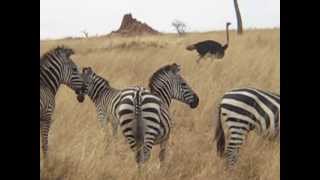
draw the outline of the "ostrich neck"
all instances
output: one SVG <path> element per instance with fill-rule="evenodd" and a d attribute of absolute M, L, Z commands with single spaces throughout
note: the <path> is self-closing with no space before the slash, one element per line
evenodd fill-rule
<path fill-rule="evenodd" d="M 229 31 L 228 27 L 230 26 L 226 25 L 226 33 L 227 43 L 225 44 L 229 44 Z"/>

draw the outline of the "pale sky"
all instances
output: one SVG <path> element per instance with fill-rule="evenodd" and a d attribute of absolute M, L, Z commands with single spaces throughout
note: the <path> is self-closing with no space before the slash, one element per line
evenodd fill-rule
<path fill-rule="evenodd" d="M 187 31 L 207 31 L 224 29 L 227 21 L 232 22 L 231 29 L 236 28 L 236 19 L 233 0 L 139 0 L 115 0 L 111 1 L 105 0 L 40 0 L 40 39 L 51 38 L 59 38 L 69 36 L 82 36 L 81 31 L 86 30 L 91 35 L 100 35 L 109 33 L 113 30 L 117 30 L 119 28 L 123 15 L 127 13 L 132 13 L 133 17 L 142 22 L 145 22 L 155 29 L 161 32 L 176 32 L 171 25 L 172 21 L 176 19 L 183 21 L 188 26 Z M 280 27 L 280 0 L 238 0 L 243 22 L 244 28 L 267 28 Z"/>

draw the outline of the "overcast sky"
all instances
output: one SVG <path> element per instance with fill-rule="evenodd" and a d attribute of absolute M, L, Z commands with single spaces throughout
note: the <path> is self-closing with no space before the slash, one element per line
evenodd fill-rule
<path fill-rule="evenodd" d="M 226 21 L 230 21 L 232 24 L 231 29 L 236 27 L 236 19 L 233 0 L 140 0 L 116 0 L 112 1 L 108 0 L 40 0 L 40 38 L 59 38 L 69 36 L 80 36 L 82 30 L 86 30 L 91 35 L 102 34 L 106 34 L 119 28 L 123 15 L 127 13 L 132 13 L 133 17 L 140 21 L 145 22 L 156 30 L 163 32 L 174 32 L 171 22 L 176 18 L 186 23 L 188 27 L 188 31 L 204 31 L 224 29 Z M 238 0 L 240 9 L 242 16 L 244 28 L 251 28 L 280 27 L 280 0 Z"/>

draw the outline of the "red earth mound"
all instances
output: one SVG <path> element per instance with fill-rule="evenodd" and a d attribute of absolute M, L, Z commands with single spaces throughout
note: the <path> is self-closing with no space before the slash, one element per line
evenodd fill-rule
<path fill-rule="evenodd" d="M 145 23 L 143 23 L 134 18 L 133 18 L 131 14 L 125 14 L 122 20 L 122 22 L 120 27 L 118 30 L 114 31 L 111 32 L 111 35 L 116 35 L 133 36 L 149 34 L 160 34 L 160 33 L 149 26 Z"/>

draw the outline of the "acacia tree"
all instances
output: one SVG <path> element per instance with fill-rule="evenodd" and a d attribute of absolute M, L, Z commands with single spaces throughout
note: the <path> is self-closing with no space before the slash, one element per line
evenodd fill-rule
<path fill-rule="evenodd" d="M 242 21 L 240 11 L 238 4 L 238 0 L 234 0 L 234 5 L 236 14 L 237 22 L 237 30 L 238 34 L 242 34 L 243 32 Z"/>
<path fill-rule="evenodd" d="M 181 36 L 185 34 L 186 24 L 183 22 L 178 20 L 174 20 L 172 23 L 172 25 L 176 30 L 179 36 Z"/>

